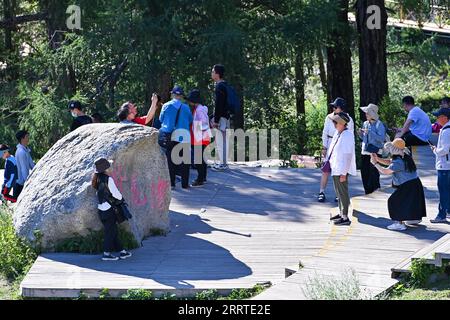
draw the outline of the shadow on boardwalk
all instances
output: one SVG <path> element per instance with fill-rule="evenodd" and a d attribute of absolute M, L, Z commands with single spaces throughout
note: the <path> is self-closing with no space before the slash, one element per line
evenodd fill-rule
<path fill-rule="evenodd" d="M 222 232 L 241 238 L 249 235 L 222 229 L 218 229 L 210 226 L 207 219 L 203 219 L 197 215 L 188 215 L 171 211 L 172 231 L 165 237 L 152 237 L 143 242 L 143 247 L 133 252 L 133 257 L 124 261 L 110 262 L 102 262 L 99 255 L 59 254 L 44 254 L 42 258 L 51 260 L 57 274 L 57 266 L 61 264 L 70 265 L 72 272 L 70 281 L 77 287 L 86 288 L 94 282 L 97 287 L 101 284 L 106 288 L 115 288 L 118 275 L 128 276 L 126 281 L 137 285 L 159 287 L 165 288 L 184 289 L 191 289 L 196 287 L 189 281 L 213 281 L 242 278 L 252 274 L 252 270 L 244 263 L 237 259 L 225 248 L 211 242 L 197 237 L 214 232 Z M 102 273 L 115 274 L 108 286 L 108 276 Z M 32 272 L 39 272 L 39 270 L 32 270 Z"/>

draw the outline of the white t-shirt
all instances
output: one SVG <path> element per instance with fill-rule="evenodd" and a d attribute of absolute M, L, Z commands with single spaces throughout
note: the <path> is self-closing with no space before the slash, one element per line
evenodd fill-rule
<path fill-rule="evenodd" d="M 327 158 L 329 158 L 330 163 L 332 172 L 331 173 L 332 176 L 338 176 L 350 174 L 351 175 L 357 175 L 356 167 L 356 163 L 355 144 L 354 134 L 348 129 L 340 133 L 336 131 L 327 154 Z"/>

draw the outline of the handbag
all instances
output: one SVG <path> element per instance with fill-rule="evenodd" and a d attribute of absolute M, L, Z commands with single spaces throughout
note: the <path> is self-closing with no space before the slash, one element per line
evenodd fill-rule
<path fill-rule="evenodd" d="M 339 136 L 331 151 L 330 156 L 329 155 L 328 160 L 326 160 L 321 168 L 321 171 L 324 173 L 331 173 L 331 164 L 329 160 L 330 159 L 339 140 L 341 136 L 340 134 Z"/>
<path fill-rule="evenodd" d="M 170 146 L 172 142 L 171 140 L 173 131 L 169 133 L 170 132 L 164 132 L 161 130 L 159 130 L 158 143 L 159 144 L 161 148 L 168 149 Z M 182 107 L 180 105 L 180 107 L 177 112 L 175 123 L 174 127 L 176 128 L 177 127 L 180 113 Z"/>

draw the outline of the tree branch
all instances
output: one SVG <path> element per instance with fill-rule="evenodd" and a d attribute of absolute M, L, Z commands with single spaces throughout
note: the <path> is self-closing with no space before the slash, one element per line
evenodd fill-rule
<path fill-rule="evenodd" d="M 18 25 L 30 22 L 42 21 L 47 19 L 48 17 L 48 13 L 46 12 L 42 12 L 40 13 L 33 14 L 18 16 L 13 18 L 0 21 L 0 28 L 5 29 L 15 29 Z"/>

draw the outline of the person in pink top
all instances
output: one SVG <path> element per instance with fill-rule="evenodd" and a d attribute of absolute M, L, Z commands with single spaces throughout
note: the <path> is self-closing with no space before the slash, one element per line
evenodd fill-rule
<path fill-rule="evenodd" d="M 207 175 L 207 165 L 205 159 L 204 152 L 207 146 L 210 144 L 211 136 L 208 113 L 208 108 L 201 104 L 200 90 L 195 89 L 191 91 L 186 99 L 192 108 L 193 112 L 193 122 L 191 126 L 191 144 L 194 151 L 194 163 L 198 173 L 198 178 L 190 185 L 193 187 L 198 187 L 203 186 L 206 181 Z"/>

